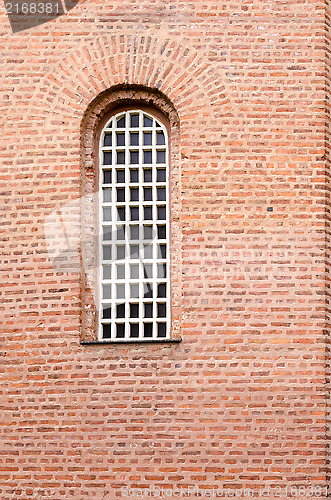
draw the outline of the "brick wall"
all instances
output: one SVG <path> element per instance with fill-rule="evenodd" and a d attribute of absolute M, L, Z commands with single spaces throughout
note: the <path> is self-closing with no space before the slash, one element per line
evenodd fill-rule
<path fill-rule="evenodd" d="M 320 0 L 296 2 L 246 1 L 95 1 L 81 1 L 69 13 L 42 25 L 13 34 L 2 4 L 0 29 L 2 100 L 1 181 L 1 393 L 0 499 L 122 498 L 125 492 L 122 488 L 179 487 L 219 488 L 238 497 L 237 488 L 252 488 L 255 496 L 278 497 L 287 498 L 286 486 L 308 487 L 326 486 L 328 430 L 325 405 L 328 379 L 326 358 L 327 328 L 325 224 L 326 148 L 326 4 Z M 79 343 L 83 294 L 81 272 L 59 273 L 50 266 L 43 225 L 49 214 L 81 196 L 81 123 L 89 105 L 101 92 L 120 84 L 134 84 L 159 90 L 170 99 L 180 118 L 181 246 L 173 246 L 173 257 L 182 261 L 182 285 L 179 291 L 182 343 L 174 345 L 84 346 Z M 78 226 L 73 235 L 79 240 Z"/>

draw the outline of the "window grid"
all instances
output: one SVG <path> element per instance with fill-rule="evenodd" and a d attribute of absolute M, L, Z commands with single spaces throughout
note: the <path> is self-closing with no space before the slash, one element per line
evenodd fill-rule
<path fill-rule="evenodd" d="M 167 132 L 164 126 L 152 116 L 140 110 L 132 110 L 114 115 L 106 125 L 101 135 L 100 154 L 100 218 L 102 225 L 100 252 L 101 269 L 100 284 L 101 309 L 100 314 L 100 340 L 120 340 L 131 341 L 169 338 L 170 313 L 169 245 L 168 152 Z"/>

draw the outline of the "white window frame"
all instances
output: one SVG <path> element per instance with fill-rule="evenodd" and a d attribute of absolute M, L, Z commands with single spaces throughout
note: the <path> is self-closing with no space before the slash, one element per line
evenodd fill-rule
<path fill-rule="evenodd" d="M 120 111 L 109 118 L 100 135 L 99 152 L 99 219 L 100 226 L 99 251 L 99 295 L 100 299 L 98 340 L 103 341 L 140 342 L 166 340 L 170 338 L 171 313 L 170 308 L 170 242 L 169 233 L 170 229 L 169 210 L 169 155 L 168 132 L 162 121 L 150 112 L 137 108 L 133 108 L 126 111 Z M 130 227 L 139 227 L 139 239 L 133 243 L 140 245 L 137 258 L 130 258 Z M 152 250 L 152 259 L 145 258 L 144 249 L 144 229 L 152 226 L 152 237 L 149 251 Z M 139 209 L 139 221 L 130 221 L 130 209 L 135 207 Z M 128 126 L 131 115 L 139 115 L 139 126 L 132 128 Z M 130 304 L 138 304 L 139 318 L 130 317 Z M 147 282 L 151 284 L 153 297 L 144 298 L 144 286 Z M 117 259 L 117 245 L 125 245 L 125 259 Z M 152 207 L 152 219 L 143 220 L 144 207 Z M 130 145 L 130 134 L 139 134 L 139 145 Z M 145 303 L 152 304 L 152 317 L 145 318 Z M 158 285 L 165 284 L 165 298 L 157 297 Z M 125 318 L 117 318 L 117 305 L 124 305 Z M 131 182 L 129 170 L 138 170 L 138 182 Z M 165 238 L 158 241 L 158 226 L 165 226 Z M 152 145 L 143 145 L 144 134 L 152 134 Z M 118 207 L 124 208 L 126 214 L 125 220 L 118 221 Z M 139 298 L 131 297 L 131 285 L 138 285 Z M 147 323 L 152 324 L 152 336 L 144 336 L 145 327 Z M 138 163 L 130 163 L 130 153 L 138 151 Z M 152 163 L 144 163 L 144 151 L 152 153 Z M 104 155 L 112 152 L 112 164 L 104 165 Z M 117 285 L 124 285 L 125 291 L 123 299 L 118 297 Z M 117 266 L 124 266 L 125 279 L 118 278 Z M 124 164 L 116 164 L 117 152 L 124 153 Z M 112 171 L 112 183 L 105 183 L 104 172 Z M 139 201 L 132 201 L 130 193 L 139 188 Z M 116 128 L 117 121 L 125 116 L 126 128 Z M 158 152 L 165 151 L 165 162 L 157 164 Z M 145 182 L 144 173 L 148 170 L 152 170 L 152 182 Z M 118 183 L 117 171 L 124 171 L 125 183 Z M 111 221 L 104 221 L 103 209 L 110 209 Z M 124 135 L 125 145 L 117 145 L 116 134 Z M 124 337 L 118 337 L 115 332 L 120 330 L 117 324 L 124 325 Z M 144 194 L 150 194 L 145 188 L 152 188 L 152 201 L 144 200 Z M 111 259 L 105 260 L 104 247 L 111 248 Z M 165 208 L 165 219 L 158 219 L 158 208 Z M 108 229 L 112 240 L 103 240 L 104 227 Z M 157 170 L 165 172 L 165 180 L 157 181 Z M 112 135 L 112 146 L 104 145 L 105 136 Z M 144 127 L 144 116 L 152 120 L 152 127 Z M 117 232 L 118 226 L 125 226 L 124 239 L 117 239 L 124 236 Z M 164 307 L 157 304 L 165 304 L 166 314 L 163 318 L 157 316 Z M 104 309 L 111 309 L 111 318 L 104 318 Z M 132 325 L 139 325 L 139 336 L 132 337 L 132 333 L 137 334 Z M 107 197 L 111 191 L 111 201 L 105 201 L 104 193 L 108 188 Z M 130 271 L 137 271 L 138 264 L 139 278 L 135 279 Z M 166 278 L 159 275 L 164 265 L 166 270 Z M 124 202 L 117 201 L 117 194 L 126 197 Z M 157 144 L 157 137 L 162 138 L 163 132 L 164 144 Z M 165 244 L 166 252 L 162 248 L 163 258 L 157 251 Z M 111 272 L 106 279 L 104 271 L 106 267 Z M 165 200 L 158 200 L 158 196 L 165 195 Z M 150 271 L 152 265 L 152 277 L 146 278 Z M 103 332 L 110 329 L 105 337 Z"/>

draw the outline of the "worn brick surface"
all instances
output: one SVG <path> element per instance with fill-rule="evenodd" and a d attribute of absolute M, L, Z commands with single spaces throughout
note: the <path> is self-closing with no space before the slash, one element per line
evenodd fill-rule
<path fill-rule="evenodd" d="M 249 486 L 257 498 L 264 498 L 260 488 L 270 486 L 270 497 L 287 497 L 285 486 L 326 486 L 328 431 L 326 405 L 329 378 L 326 351 L 328 336 L 327 298 L 326 205 L 329 103 L 328 99 L 327 4 L 321 0 L 285 1 L 257 0 L 151 1 L 85 0 L 59 19 L 13 34 L 4 7 L 0 5 L 1 101 L 1 336 L 0 499 L 121 498 L 121 488 L 171 487 L 198 484 L 200 488 L 220 487 L 231 493 Z M 48 214 L 81 196 L 80 126 L 89 104 L 103 91 L 120 84 L 135 84 L 159 90 L 171 100 L 180 118 L 181 245 L 172 245 L 173 255 L 182 262 L 180 345 L 83 346 L 79 343 L 83 292 L 80 272 L 58 273 L 50 265 L 43 226 Z"/>

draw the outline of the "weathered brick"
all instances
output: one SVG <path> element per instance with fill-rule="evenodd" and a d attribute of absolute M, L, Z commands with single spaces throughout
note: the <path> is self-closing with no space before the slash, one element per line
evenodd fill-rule
<path fill-rule="evenodd" d="M 82 499 L 88 496 L 111 499 L 121 497 L 121 488 L 176 487 L 223 488 L 225 492 L 251 487 L 259 499 L 262 489 L 280 487 L 284 498 L 285 486 L 324 487 L 328 484 L 330 417 L 326 404 L 330 387 L 329 346 L 329 258 L 330 34 L 329 2 L 319 0 L 271 2 L 264 0 L 173 2 L 163 0 L 81 1 L 65 15 L 39 26 L 13 34 L 3 8 L 1 28 L 2 135 L 1 140 L 1 316 L 2 344 L 0 354 L 1 396 L 0 499 Z M 156 104 L 166 96 L 179 117 L 180 127 L 171 176 L 173 184 L 173 314 L 182 343 L 174 345 L 80 345 L 82 324 L 93 337 L 93 313 L 82 319 L 82 310 L 91 298 L 85 290 L 79 266 L 70 273 L 57 272 L 51 267 L 43 228 L 47 215 L 82 196 L 81 142 L 92 132 L 81 126 L 91 103 L 110 88 L 125 93 L 131 84 L 149 89 Z M 94 163 L 93 142 L 86 143 L 84 168 L 90 173 Z"/>

